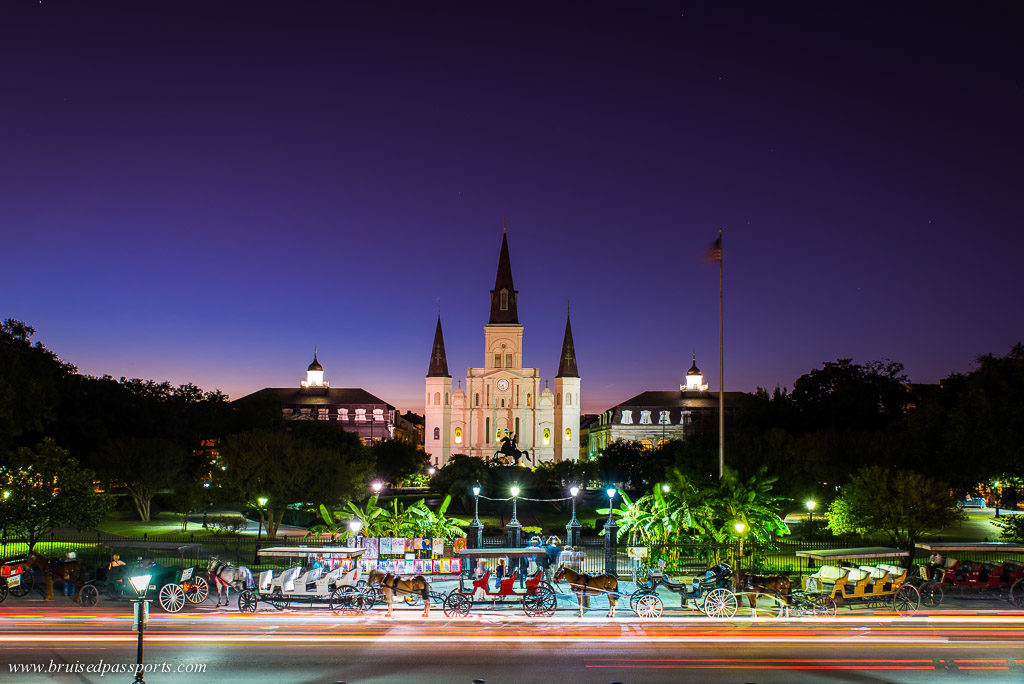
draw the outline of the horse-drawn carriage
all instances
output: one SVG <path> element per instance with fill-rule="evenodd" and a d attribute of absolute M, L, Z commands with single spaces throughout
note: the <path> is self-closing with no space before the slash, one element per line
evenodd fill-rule
<path fill-rule="evenodd" d="M 365 548 L 327 547 L 285 547 L 259 548 L 258 555 L 262 558 L 289 558 L 301 561 L 279 572 L 269 569 L 260 573 L 255 587 L 243 589 L 238 600 L 239 611 L 246 613 L 254 613 L 260 601 L 268 603 L 277 610 L 283 610 L 293 603 L 326 604 L 334 611 L 364 612 L 374 604 L 376 597 L 359 569 L 358 559 L 364 552 Z"/>
<path fill-rule="evenodd" d="M 921 596 L 918 590 L 908 579 L 908 569 L 891 563 L 909 555 L 907 551 L 884 547 L 864 547 L 858 548 L 798 551 L 796 556 L 823 563 L 815 572 L 803 578 L 803 590 L 809 595 L 815 594 L 835 602 L 836 606 L 882 608 L 891 606 L 898 615 L 913 615 L 921 606 Z"/>
<path fill-rule="evenodd" d="M 26 596 L 31 590 L 35 579 L 31 570 L 26 572 L 23 561 L 21 559 L 14 561 L 8 561 L 0 564 L 0 604 L 10 595 L 15 596 Z"/>
<path fill-rule="evenodd" d="M 924 604 L 930 607 L 938 606 L 947 594 L 955 594 L 962 597 L 993 598 L 1003 598 L 1019 608 L 1024 608 L 1024 562 L 1006 559 L 1007 554 L 1024 553 L 1024 545 L 1005 542 L 923 542 L 917 544 L 917 548 L 927 551 L 936 552 L 942 556 L 942 563 L 935 567 L 931 564 L 918 566 L 917 577 L 911 579 L 917 584 Z M 982 556 L 980 560 L 962 559 L 963 555 Z"/>
<path fill-rule="evenodd" d="M 153 560 L 147 560 L 143 556 L 156 552 L 176 551 L 183 560 L 186 553 L 199 551 L 201 544 L 187 544 L 152 542 L 108 542 L 100 546 L 111 550 L 111 561 L 105 566 L 97 567 L 93 578 L 83 583 L 79 591 L 80 604 L 84 607 L 93 607 L 102 596 L 108 599 L 130 599 L 139 596 L 130 581 L 133 576 L 151 575 L 148 591 L 155 591 L 158 603 L 164 611 L 174 613 L 181 611 L 186 605 L 203 603 L 209 593 L 209 587 L 205 578 L 193 567 L 181 567 L 177 565 L 162 565 Z M 134 552 L 138 554 L 136 562 L 119 564 L 115 559 L 114 550 L 122 552 Z"/>
<path fill-rule="evenodd" d="M 528 616 L 551 616 L 558 605 L 554 589 L 549 583 L 543 580 L 543 570 L 538 570 L 533 576 L 525 578 L 523 591 L 517 591 L 516 584 L 520 578 L 521 566 L 525 560 L 546 555 L 545 548 L 526 548 L 488 548 L 464 549 L 459 552 L 463 560 L 463 566 L 472 569 L 471 559 L 492 558 L 505 558 L 509 560 L 510 575 L 503 577 L 495 591 L 490 588 L 490 571 L 486 572 L 481 578 L 474 579 L 471 588 L 466 587 L 464 574 L 459 575 L 459 587 L 444 598 L 443 608 L 447 617 L 466 617 L 474 605 L 519 604 Z"/>
<path fill-rule="evenodd" d="M 681 608 L 698 609 L 709 617 L 733 617 L 738 610 L 739 598 L 732 588 L 733 582 L 733 573 L 729 564 L 722 562 L 693 577 L 679 577 L 674 581 L 670 580 L 660 568 L 648 568 L 646 578 L 636 576 L 635 581 L 637 588 L 630 596 L 630 608 L 640 617 L 661 617 L 664 607 L 663 601 L 657 593 L 659 587 L 679 595 Z"/>

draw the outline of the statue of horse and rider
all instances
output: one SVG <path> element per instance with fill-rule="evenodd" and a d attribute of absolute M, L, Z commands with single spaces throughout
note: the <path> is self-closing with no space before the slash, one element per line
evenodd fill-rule
<path fill-rule="evenodd" d="M 501 445 L 492 458 L 492 463 L 498 463 L 506 465 L 514 465 L 518 466 L 521 458 L 525 457 L 530 459 L 530 455 L 528 451 L 524 450 L 520 451 L 517 445 L 517 435 L 513 434 L 505 433 L 500 440 Z"/>

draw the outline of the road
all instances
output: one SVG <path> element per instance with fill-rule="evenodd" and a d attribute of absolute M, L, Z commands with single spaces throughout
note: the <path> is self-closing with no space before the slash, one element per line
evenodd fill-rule
<path fill-rule="evenodd" d="M 364 683 L 403 682 L 594 682 L 849 682 L 1020 681 L 1024 678 L 1024 612 L 1005 610 L 1005 604 L 985 602 L 985 610 L 934 611 L 903 619 L 894 615 L 842 611 L 836 618 L 771 619 L 719 621 L 679 614 L 645 622 L 621 615 L 609 621 L 597 610 L 580 619 L 566 612 L 551 618 L 529 619 L 511 609 L 482 612 L 461 620 L 448 620 L 439 609 L 426 620 L 408 608 L 389 620 L 378 613 L 361 617 L 335 615 L 326 610 L 262 611 L 250 616 L 203 606 L 172 615 L 154 609 L 145 638 L 145 661 L 173 671 L 148 673 L 146 682 L 330 682 Z M 6 603 L 0 609 L 0 677 L 14 681 L 130 682 L 130 674 L 12 674 L 10 664 L 22 663 L 83 669 L 88 665 L 134 663 L 136 635 L 130 631 L 130 603 L 104 602 L 89 611 L 66 603 Z M 172 670 L 200 664 L 204 674 L 177 673 Z"/>

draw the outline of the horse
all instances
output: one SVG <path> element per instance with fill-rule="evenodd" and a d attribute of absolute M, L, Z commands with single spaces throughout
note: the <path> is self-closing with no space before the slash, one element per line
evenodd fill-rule
<path fill-rule="evenodd" d="M 756 607 L 757 594 L 771 594 L 781 599 L 789 596 L 791 588 L 791 581 L 786 575 L 761 576 L 740 570 L 736 574 L 734 580 L 734 587 L 737 592 L 749 592 L 748 600 L 752 609 Z"/>
<path fill-rule="evenodd" d="M 245 566 L 233 566 L 215 557 L 211 557 L 206 573 L 211 579 L 211 583 L 217 588 L 217 602 L 215 607 L 220 607 L 222 590 L 224 594 L 224 606 L 229 605 L 230 589 L 233 585 L 237 590 L 253 588 L 255 585 L 251 571 Z"/>
<path fill-rule="evenodd" d="M 37 552 L 33 551 L 28 554 L 22 566 L 28 571 L 38 570 L 44 574 L 46 585 L 46 593 L 45 600 L 53 600 L 53 577 L 56 576 L 74 584 L 75 590 L 73 600 L 79 602 L 79 590 L 82 585 L 82 569 L 80 563 L 77 559 L 59 560 L 52 561 Z"/>
<path fill-rule="evenodd" d="M 617 577 L 612 574 L 590 575 L 578 573 L 562 563 L 553 578 L 555 583 L 559 583 L 566 579 L 570 585 L 570 589 L 576 594 L 580 609 L 579 617 L 583 617 L 584 607 L 584 598 L 587 593 L 602 594 L 607 594 L 610 607 L 607 617 L 614 617 L 616 608 L 617 590 Z"/>
<path fill-rule="evenodd" d="M 393 597 L 395 592 L 421 595 L 424 602 L 425 609 L 422 617 L 429 617 L 430 606 L 429 583 L 421 574 L 408 578 L 403 578 L 393 573 L 385 573 L 375 568 L 368 573 L 367 579 L 370 586 L 380 586 L 388 606 L 387 617 L 392 617 Z"/>

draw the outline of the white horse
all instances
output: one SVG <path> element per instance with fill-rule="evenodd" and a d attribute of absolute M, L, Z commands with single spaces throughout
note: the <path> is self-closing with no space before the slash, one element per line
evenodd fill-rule
<path fill-rule="evenodd" d="M 255 585 L 251 571 L 245 566 L 233 566 L 212 556 L 207 569 L 207 574 L 210 578 L 217 591 L 217 607 L 221 606 L 221 595 L 223 590 L 225 606 L 229 604 L 230 588 L 234 586 L 235 590 L 252 589 Z"/>

